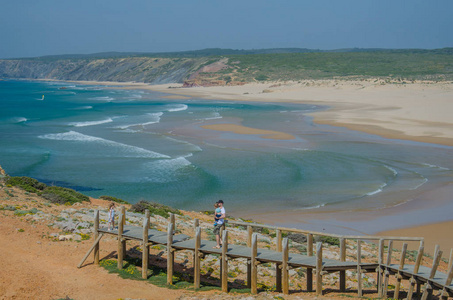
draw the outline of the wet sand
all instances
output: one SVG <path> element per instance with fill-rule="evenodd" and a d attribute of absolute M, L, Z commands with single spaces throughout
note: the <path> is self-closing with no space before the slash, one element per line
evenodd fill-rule
<path fill-rule="evenodd" d="M 309 80 L 296 82 L 247 84 L 242 86 L 230 86 L 183 88 L 179 84 L 153 85 L 134 83 L 114 83 L 82 82 L 86 84 L 95 84 L 116 85 L 116 88 L 150 90 L 173 94 L 169 99 L 179 99 L 196 98 L 241 101 L 299 103 L 329 106 L 327 110 L 310 113 L 316 123 L 343 127 L 372 134 L 391 139 L 398 139 L 453 146 L 453 122 L 451 116 L 453 109 L 453 82 L 436 82 L 421 81 L 412 83 L 388 82 L 381 79 L 369 79 L 367 80 Z M 268 223 L 291 227 L 296 227 L 334 233 L 338 232 L 349 233 L 418 236 L 425 237 L 427 249 L 438 243 L 446 253 L 446 248 L 452 247 L 453 236 L 453 184 L 426 191 L 400 205 L 379 210 L 365 209 L 352 212 L 336 210 L 333 206 L 300 211 L 266 212 L 248 213 L 245 217 Z M 204 127 L 207 129 L 245 134 L 255 134 L 270 138 L 279 138 L 282 133 L 245 127 L 237 124 L 218 124 Z"/>
<path fill-rule="evenodd" d="M 282 132 L 267 130 L 258 129 L 244 126 L 235 124 L 215 124 L 211 125 L 207 125 L 201 126 L 202 128 L 219 131 L 236 133 L 237 134 L 254 135 L 258 135 L 262 138 L 266 139 L 287 140 L 291 140 L 296 138 L 293 135 Z"/>

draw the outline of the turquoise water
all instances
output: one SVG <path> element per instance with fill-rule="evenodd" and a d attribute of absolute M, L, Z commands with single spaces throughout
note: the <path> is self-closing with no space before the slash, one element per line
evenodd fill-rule
<path fill-rule="evenodd" d="M 256 211 L 302 210 L 333 207 L 347 210 L 366 208 L 377 209 L 409 201 L 413 195 L 433 186 L 451 181 L 453 164 L 451 147 L 386 139 L 332 127 L 313 124 L 307 113 L 326 108 L 309 105 L 250 103 L 195 99 L 169 100 L 162 93 L 134 90 L 114 89 L 110 87 L 57 82 L 0 81 L 0 163 L 10 175 L 34 177 L 44 182 L 73 188 L 91 196 L 111 195 L 134 203 L 142 199 L 160 202 L 183 209 L 203 210 L 212 208 L 212 203 L 218 199 L 223 199 L 231 213 L 252 209 Z M 254 135 L 243 135 L 204 129 L 199 126 L 220 123 L 233 123 L 256 128 L 281 131 L 296 136 L 294 140 L 273 140 Z"/>

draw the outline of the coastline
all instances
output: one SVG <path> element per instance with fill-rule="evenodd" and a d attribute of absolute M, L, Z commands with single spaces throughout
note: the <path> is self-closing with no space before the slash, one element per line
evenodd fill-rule
<path fill-rule="evenodd" d="M 283 83 L 275 82 L 246 84 L 239 86 L 184 87 L 177 83 L 157 85 L 133 82 L 77 81 L 60 81 L 91 85 L 104 85 L 114 89 L 129 89 L 147 90 L 171 94 L 164 98 L 173 100 L 195 98 L 204 99 L 233 101 L 308 104 L 324 106 L 325 110 L 310 113 L 314 123 L 346 128 L 355 131 L 359 131 L 389 139 L 396 139 L 435 144 L 453 146 L 453 123 L 451 119 L 451 112 L 453 108 L 453 81 L 440 82 L 418 81 L 411 83 L 389 83 L 382 79 L 344 80 L 327 79 L 329 80 L 309 80 Z"/>
<path fill-rule="evenodd" d="M 453 83 L 449 82 L 436 83 L 422 82 L 400 85 L 375 83 L 371 80 L 365 81 L 342 81 L 326 80 L 316 82 L 310 81 L 280 84 L 276 83 L 252 84 L 242 86 L 220 87 L 170 88 L 178 85 L 174 84 L 153 86 L 141 83 L 128 83 L 77 81 L 74 83 L 94 85 L 105 85 L 113 89 L 130 89 L 149 90 L 172 94 L 168 99 L 181 99 L 196 98 L 240 101 L 301 103 L 328 106 L 328 110 L 311 113 L 316 123 L 344 127 L 377 135 L 391 139 L 399 139 L 453 146 L 453 126 L 448 115 L 453 109 Z M 340 219 L 336 219 L 335 211 L 327 212 L 322 210 L 297 212 L 283 212 L 286 221 L 296 220 L 300 224 L 326 224 L 326 233 L 331 224 L 343 229 L 350 229 L 358 224 L 372 226 L 373 222 L 390 222 L 393 227 L 412 231 L 414 236 L 418 236 L 417 232 L 423 227 L 435 226 L 435 230 L 447 236 L 449 227 L 444 225 L 450 223 L 439 223 L 432 211 L 430 212 L 431 218 L 420 223 L 428 208 L 425 203 L 428 196 L 416 199 L 399 206 L 393 210 L 368 211 L 348 213 L 344 211 Z M 254 129 L 240 126 L 232 127 L 230 123 L 219 130 L 247 134 L 265 134 Z M 418 224 L 397 223 L 394 215 L 405 213 Z M 269 219 L 272 223 L 275 218 L 269 213 L 251 217 L 262 222 Z M 447 212 L 437 197 L 436 202 L 437 212 Z M 362 233 L 377 233 L 371 229 L 360 228 Z M 441 200 L 447 205 L 448 195 Z M 448 191 L 452 191 L 453 187 L 447 186 Z M 422 223 L 430 225 L 418 225 Z"/>

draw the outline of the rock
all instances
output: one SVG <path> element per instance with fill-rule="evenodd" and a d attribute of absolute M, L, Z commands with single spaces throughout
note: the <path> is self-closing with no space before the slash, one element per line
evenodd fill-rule
<path fill-rule="evenodd" d="M 59 241 L 68 241 L 74 238 L 74 236 L 72 235 L 61 235 L 58 237 Z"/>

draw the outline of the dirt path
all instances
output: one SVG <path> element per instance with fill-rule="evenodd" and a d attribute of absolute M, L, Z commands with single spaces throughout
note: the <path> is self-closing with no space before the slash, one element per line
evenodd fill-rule
<path fill-rule="evenodd" d="M 0 216 L 0 265 L 2 269 L 0 273 L 0 299 L 58 299 L 68 297 L 72 299 L 115 299 L 122 298 L 145 299 L 175 299 L 182 295 L 185 291 L 160 288 L 144 282 L 122 279 L 115 274 L 110 274 L 102 268 L 87 264 L 80 269 L 75 268 L 90 245 L 92 241 L 72 242 L 56 242 L 40 237 L 49 231 L 48 226 L 28 224 L 17 219 L 4 216 Z M 103 250 L 101 258 L 109 253 Z M 25 230 L 21 233 L 19 229 Z"/>

